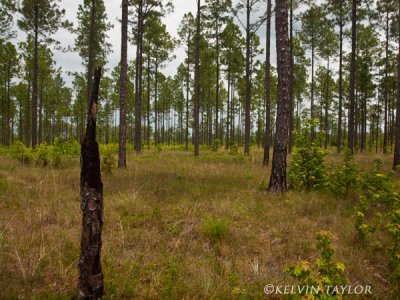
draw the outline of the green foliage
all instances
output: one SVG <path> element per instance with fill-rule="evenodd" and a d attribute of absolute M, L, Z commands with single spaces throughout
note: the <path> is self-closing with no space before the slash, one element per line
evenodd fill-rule
<path fill-rule="evenodd" d="M 237 144 L 233 142 L 230 142 L 229 145 L 229 150 L 230 148 L 229 153 L 231 155 L 237 155 L 239 153 Z"/>
<path fill-rule="evenodd" d="M 326 180 L 327 174 L 324 158 L 326 156 L 327 152 L 319 147 L 321 137 L 313 141 L 311 135 L 312 130 L 317 126 L 317 121 L 309 120 L 304 123 L 300 133 L 295 133 L 295 147 L 293 151 L 293 158 L 288 174 L 288 180 L 290 187 L 295 190 L 304 190 L 321 189 L 324 185 Z"/>
<path fill-rule="evenodd" d="M 21 141 L 17 141 L 11 150 L 11 155 L 12 157 L 17 159 L 21 162 L 25 164 L 26 164 L 30 163 L 33 159 L 33 155 L 32 150 L 24 145 Z"/>
<path fill-rule="evenodd" d="M 38 146 L 37 146 L 34 151 L 35 159 L 35 164 L 42 167 L 46 167 L 49 164 L 50 160 L 50 149 L 46 144 L 42 144 Z"/>
<path fill-rule="evenodd" d="M 365 197 L 361 195 L 358 205 L 356 205 L 355 210 L 355 227 L 361 241 L 365 242 L 368 236 L 375 231 L 375 227 L 368 225 L 365 221 L 365 216 L 366 214 L 369 210 L 369 206 Z"/>
<path fill-rule="evenodd" d="M 334 195 L 338 197 L 343 197 L 348 195 L 350 191 L 356 190 L 358 181 L 359 172 L 357 166 L 354 162 L 354 157 L 352 153 L 349 149 L 346 149 L 344 155 L 344 165 L 336 168 L 328 175 L 328 179 L 326 183 L 326 189 Z"/>
<path fill-rule="evenodd" d="M 115 151 L 115 145 L 109 144 L 111 145 L 101 145 L 100 150 L 101 158 L 102 156 L 101 167 L 102 171 L 107 172 L 105 173 L 111 174 L 112 170 L 115 166 L 115 160 L 116 160 L 114 155 Z"/>
<path fill-rule="evenodd" d="M 217 152 L 219 150 L 220 144 L 220 140 L 218 139 L 214 139 L 213 143 L 211 147 L 211 150 L 215 152 Z"/>
<path fill-rule="evenodd" d="M 222 218 L 217 218 L 211 217 L 206 220 L 203 227 L 204 233 L 214 242 L 221 241 L 224 236 L 228 233 L 229 229 L 229 225 L 228 221 Z"/>
<path fill-rule="evenodd" d="M 54 143 L 54 149 L 56 153 L 61 155 L 76 156 L 80 154 L 80 146 L 77 140 L 73 138 L 67 139 L 61 136 L 55 138 Z"/>
<path fill-rule="evenodd" d="M 316 247 L 322 257 L 317 259 L 314 265 L 307 261 L 301 261 L 296 267 L 285 267 L 285 271 L 291 275 L 295 279 L 299 281 L 301 286 L 319 286 L 321 289 L 320 294 L 314 295 L 315 299 L 335 299 L 334 295 L 327 294 L 327 291 L 322 291 L 328 286 L 334 286 L 347 284 L 348 280 L 345 275 L 345 265 L 342 263 L 333 261 L 334 248 L 331 246 L 333 235 L 328 231 L 320 231 L 316 233 Z"/>

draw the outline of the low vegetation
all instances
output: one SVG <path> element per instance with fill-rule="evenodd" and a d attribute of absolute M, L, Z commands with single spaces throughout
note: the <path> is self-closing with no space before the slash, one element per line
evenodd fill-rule
<path fill-rule="evenodd" d="M 270 169 L 261 167 L 262 151 L 253 148 L 251 158 L 221 148 L 218 152 L 202 149 L 202 155 L 196 159 L 191 154 L 172 147 L 163 146 L 162 150 L 145 151 L 142 156 L 128 155 L 128 169 L 119 171 L 111 164 L 110 172 L 103 172 L 105 215 L 102 256 L 105 279 L 105 299 L 211 299 L 262 299 L 266 297 L 263 290 L 266 284 L 301 283 L 307 282 L 297 276 L 299 268 L 286 272 L 284 268 L 308 263 L 313 281 L 323 278 L 322 266 L 332 282 L 345 280 L 351 284 L 371 285 L 374 298 L 389 299 L 398 294 L 399 246 L 398 175 L 390 172 L 392 156 L 361 154 L 352 157 L 347 154 L 339 155 L 332 151 L 323 158 L 327 167 L 325 184 L 316 190 L 312 188 L 292 190 L 284 195 L 269 193 L 259 185 L 269 177 Z M 29 161 L 14 156 L 13 148 L 1 151 L 0 160 L 0 298 L 69 299 L 76 294 L 81 218 L 79 199 L 79 157 L 72 153 L 75 148 L 66 141 L 60 145 L 44 146 L 51 153 L 60 153 L 60 164 L 37 164 L 37 153 L 27 150 Z M 101 146 L 101 153 L 115 157 L 116 146 Z M 367 162 L 378 159 L 381 163 L 370 171 Z M 342 185 L 343 175 L 350 179 L 347 187 Z M 357 219 L 361 212 L 364 218 Z"/>

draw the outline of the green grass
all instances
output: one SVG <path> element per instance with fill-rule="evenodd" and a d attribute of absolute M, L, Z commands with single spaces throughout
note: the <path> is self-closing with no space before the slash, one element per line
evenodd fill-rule
<path fill-rule="evenodd" d="M 388 283 L 387 256 L 383 250 L 372 251 L 372 246 L 362 246 L 357 239 L 352 214 L 356 198 L 339 199 L 319 193 L 304 193 L 270 194 L 260 187 L 260 181 L 268 182 L 270 169 L 261 167 L 262 152 L 254 150 L 250 158 L 240 154 L 234 155 L 221 149 L 217 152 L 205 151 L 196 160 L 191 153 L 164 147 L 162 151 L 150 150 L 139 156 L 129 155 L 127 170 L 113 170 L 112 174 L 103 174 L 105 215 L 102 258 L 105 280 L 106 299 L 266 299 L 262 288 L 267 284 L 288 284 L 293 282 L 284 271 L 284 266 L 304 260 L 314 260 L 318 255 L 315 245 L 315 233 L 320 230 L 329 230 L 336 234 L 332 244 L 336 249 L 335 258 L 346 265 L 346 273 L 352 284 L 371 284 L 375 298 L 386 299 L 389 287 Z M 23 164 L 2 154 L 0 160 L 0 299 L 68 299 L 76 294 L 81 218 L 79 192 L 79 158 L 62 158 L 61 167 L 56 169 Z M 374 158 L 383 159 L 385 171 L 390 169 L 391 157 L 368 154 L 355 157 L 361 168 L 372 168 Z M 331 153 L 328 157 L 328 166 L 343 162 L 341 158 Z"/>

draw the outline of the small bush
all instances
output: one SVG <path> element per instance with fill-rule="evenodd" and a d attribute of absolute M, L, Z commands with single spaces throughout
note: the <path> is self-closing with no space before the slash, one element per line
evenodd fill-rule
<path fill-rule="evenodd" d="M 343 197 L 348 195 L 350 191 L 356 190 L 358 186 L 358 182 L 359 172 L 357 166 L 354 162 L 354 157 L 351 151 L 347 149 L 344 154 L 344 165 L 335 169 L 328 175 L 328 179 L 326 185 L 329 192 L 338 197 Z"/>
<path fill-rule="evenodd" d="M 214 242 L 222 240 L 223 237 L 228 233 L 229 229 L 229 224 L 227 220 L 220 218 L 213 218 L 213 217 L 207 219 L 204 224 L 204 228 L 203 228 L 206 235 Z"/>
<path fill-rule="evenodd" d="M 105 173 L 111 174 L 112 172 L 113 167 L 114 169 L 115 163 L 114 150 L 112 145 L 103 145 L 100 147 L 101 157 L 102 157 L 101 166 L 102 171 L 107 172 Z"/>
<path fill-rule="evenodd" d="M 11 151 L 11 155 L 12 157 L 17 159 L 21 162 L 25 164 L 26 164 L 30 163 L 33 159 L 34 158 L 33 155 L 32 150 L 24 145 L 21 141 L 17 141 Z"/>
<path fill-rule="evenodd" d="M 213 143 L 211 147 L 211 150 L 215 152 L 217 152 L 219 150 L 220 146 L 220 140 L 218 139 L 214 139 Z"/>
<path fill-rule="evenodd" d="M 290 188 L 296 190 L 303 190 L 322 189 L 326 181 L 327 173 L 324 159 L 327 153 L 327 152 L 319 147 L 321 136 L 316 140 L 311 139 L 311 130 L 316 127 L 317 123 L 313 121 L 306 121 L 299 134 L 295 133 L 295 147 L 293 151 L 292 162 L 288 174 L 288 180 Z"/>
<path fill-rule="evenodd" d="M 35 164 L 42 167 L 46 167 L 49 163 L 50 161 L 51 152 L 50 147 L 44 144 L 42 144 L 38 146 L 37 147 L 34 151 L 35 159 Z"/>
<path fill-rule="evenodd" d="M 334 296 L 326 293 L 330 292 L 324 289 L 328 286 L 337 286 L 346 284 L 348 280 L 345 275 L 345 265 L 342 263 L 333 261 L 334 250 L 331 245 L 333 236 L 329 231 L 320 231 L 316 233 L 316 245 L 321 257 L 313 264 L 307 261 L 303 261 L 294 267 L 285 267 L 285 271 L 291 275 L 295 279 L 299 281 L 301 286 L 320 286 L 320 294 L 313 295 L 315 299 L 329 299 L 329 296 Z M 304 291 L 303 295 L 305 295 L 306 288 Z"/>

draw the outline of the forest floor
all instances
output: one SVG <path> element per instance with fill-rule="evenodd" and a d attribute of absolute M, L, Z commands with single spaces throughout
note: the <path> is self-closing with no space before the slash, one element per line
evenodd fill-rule
<path fill-rule="evenodd" d="M 127 170 L 113 170 L 112 174 L 103 174 L 105 215 L 102 258 L 104 271 L 106 299 L 266 299 L 263 289 L 266 284 L 289 284 L 294 282 L 284 270 L 287 265 L 293 266 L 303 259 L 313 262 L 319 257 L 315 244 L 315 233 L 320 230 L 328 230 L 334 233 L 335 260 L 345 263 L 347 276 L 351 284 L 372 285 L 373 299 L 388 299 L 388 261 L 384 253 L 371 251 L 371 247 L 363 247 L 357 239 L 353 215 L 356 198 L 340 199 L 321 193 L 289 192 L 285 195 L 268 193 L 265 188 L 271 169 L 261 167 L 262 152 L 254 149 L 251 158 L 225 152 L 203 152 L 196 160 L 191 152 L 175 151 L 146 151 L 139 157 L 129 154 Z M 71 299 L 76 293 L 81 221 L 79 190 L 79 158 L 63 159 L 61 167 L 56 169 L 24 165 L 13 159 L 0 154 L 0 299 Z M 390 170 L 392 156 L 366 154 L 355 156 L 360 168 L 372 168 L 374 158 L 383 159 L 385 170 Z M 328 157 L 328 165 L 343 161 L 341 157 L 331 153 Z"/>

